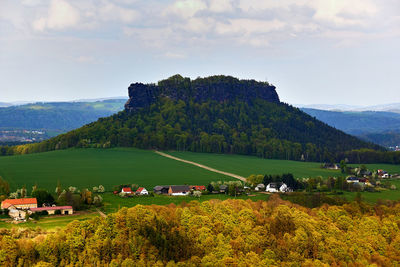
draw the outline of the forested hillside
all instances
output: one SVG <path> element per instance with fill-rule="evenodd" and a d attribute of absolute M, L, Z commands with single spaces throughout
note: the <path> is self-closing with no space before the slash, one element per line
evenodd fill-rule
<path fill-rule="evenodd" d="M 51 234 L 47 234 L 40 230 L 17 231 L 2 229 L 0 236 L 0 265 L 5 266 L 65 266 L 248 266 L 398 266 L 400 262 L 400 204 L 382 205 L 371 206 L 361 202 L 354 202 L 340 206 L 330 206 L 326 205 L 311 210 L 281 200 L 275 194 L 270 201 L 228 200 L 222 202 L 217 200 L 202 202 L 194 201 L 177 207 L 173 204 L 166 206 L 146 206 L 138 205 L 132 208 L 123 208 L 119 211 L 104 218 L 98 217 L 89 221 L 74 221 L 65 228 Z"/>
<path fill-rule="evenodd" d="M 266 83 L 240 80 L 231 77 L 217 76 L 193 80 L 176 75 L 166 80 L 160 81 L 158 86 L 136 84 L 130 92 L 131 98 L 126 105 L 127 110 L 107 118 L 102 118 L 91 124 L 41 143 L 4 149 L 3 154 L 39 152 L 74 147 L 97 147 L 130 146 L 149 149 L 176 150 L 187 150 L 197 152 L 230 153 L 253 155 L 269 158 L 315 161 L 334 160 L 337 153 L 353 149 L 364 148 L 380 149 L 380 147 L 360 140 L 333 128 L 291 106 L 280 102 L 274 87 Z M 212 92 L 208 96 L 203 92 Z"/>
<path fill-rule="evenodd" d="M 330 111 L 306 108 L 301 108 L 301 110 L 314 117 L 336 128 L 353 135 L 360 135 L 372 133 L 379 133 L 393 131 L 400 132 L 400 114 L 398 113 L 375 111 Z"/>
<path fill-rule="evenodd" d="M 42 130 L 63 132 L 78 128 L 86 124 L 94 121 L 101 117 L 109 116 L 122 110 L 125 99 L 111 99 L 109 100 L 90 102 L 58 102 L 38 103 L 7 107 L 0 108 L 0 129 L 13 129 Z"/>

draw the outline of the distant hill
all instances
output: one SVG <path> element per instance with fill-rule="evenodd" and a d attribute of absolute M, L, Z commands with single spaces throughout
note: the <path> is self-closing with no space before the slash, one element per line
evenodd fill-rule
<path fill-rule="evenodd" d="M 301 108 L 301 110 L 314 117 L 330 125 L 347 133 L 355 135 L 360 135 L 370 133 L 393 131 L 400 131 L 400 114 L 390 112 L 368 111 L 347 111 L 343 112 L 335 111 L 318 110 L 318 109 Z"/>
<path fill-rule="evenodd" d="M 97 120 L 102 117 L 106 117 L 123 110 L 126 99 L 110 99 L 106 100 L 93 102 L 60 102 L 38 103 L 6 107 L 0 108 L 0 144 L 14 144 L 41 141 L 70 130 L 78 128 L 86 124 Z"/>
<path fill-rule="evenodd" d="M 390 104 L 386 104 L 367 106 L 348 105 L 344 104 L 311 104 L 307 105 L 301 104 L 294 104 L 294 107 L 295 106 L 302 109 L 314 109 L 332 111 L 340 111 L 338 112 L 345 111 L 357 112 L 366 111 L 380 111 L 385 112 L 400 113 L 400 103 L 392 103 Z"/>
<path fill-rule="evenodd" d="M 185 150 L 197 152 L 229 153 L 253 155 L 270 158 L 318 161 L 323 160 L 333 160 L 336 154 L 348 150 L 364 148 L 381 150 L 379 146 L 362 141 L 341 131 L 335 129 L 294 107 L 280 102 L 274 86 L 267 83 L 250 80 L 241 80 L 228 76 L 214 76 L 192 80 L 176 75 L 155 84 L 134 83 L 129 88 L 130 98 L 125 106 L 125 110 L 107 118 L 102 118 L 97 121 L 44 142 L 15 149 L 27 153 L 69 148 L 70 147 L 105 147 L 120 146 L 167 150 Z"/>
<path fill-rule="evenodd" d="M 366 141 L 375 143 L 385 147 L 391 147 L 400 146 L 400 113 L 373 111 L 332 111 L 304 108 L 300 108 L 306 113 L 336 128 L 345 132 L 356 136 Z"/>

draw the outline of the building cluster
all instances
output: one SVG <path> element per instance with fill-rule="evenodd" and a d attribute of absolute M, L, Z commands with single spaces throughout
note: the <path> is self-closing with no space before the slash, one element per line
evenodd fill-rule
<path fill-rule="evenodd" d="M 155 186 L 152 191 L 156 194 L 161 194 L 173 196 L 185 196 L 190 194 L 190 192 L 195 191 L 205 191 L 206 187 L 203 185 L 200 186 L 196 185 L 166 185 L 162 186 Z"/>
<path fill-rule="evenodd" d="M 50 215 L 57 213 L 67 215 L 73 214 L 73 206 L 48 206 L 38 207 L 36 198 L 21 198 L 19 199 L 6 199 L 1 202 L 1 209 L 7 209 L 10 217 L 16 221 L 25 221 L 28 215 L 38 212 L 45 212 Z"/>

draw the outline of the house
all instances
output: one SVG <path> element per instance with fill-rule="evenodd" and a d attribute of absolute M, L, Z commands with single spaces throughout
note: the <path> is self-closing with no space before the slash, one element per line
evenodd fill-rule
<path fill-rule="evenodd" d="M 207 188 L 203 185 L 199 186 L 194 185 L 190 186 L 191 191 L 192 190 L 201 191 L 205 191 L 206 189 Z"/>
<path fill-rule="evenodd" d="M 16 209 L 14 208 L 10 208 L 9 211 L 8 215 L 14 220 L 17 221 L 24 221 L 26 217 L 27 210 Z"/>
<path fill-rule="evenodd" d="M 1 204 L 1 209 L 24 209 L 37 208 L 37 199 L 35 198 L 23 198 L 19 199 L 5 199 Z"/>
<path fill-rule="evenodd" d="M 348 177 L 346 180 L 347 183 L 358 183 L 359 182 L 359 178 L 355 177 Z"/>
<path fill-rule="evenodd" d="M 170 186 L 156 186 L 153 188 L 153 192 L 156 194 L 168 194 L 168 191 Z"/>
<path fill-rule="evenodd" d="M 259 184 L 255 187 L 255 191 L 261 191 L 265 189 L 265 185 L 263 184 Z"/>
<path fill-rule="evenodd" d="M 324 163 L 322 167 L 323 168 L 327 169 L 338 170 L 340 168 L 338 164 L 330 163 Z"/>
<path fill-rule="evenodd" d="M 171 185 L 168 190 L 168 195 L 177 196 L 181 196 L 188 195 L 190 191 L 190 187 L 187 185 Z"/>
<path fill-rule="evenodd" d="M 372 186 L 372 185 L 368 179 L 366 178 L 361 178 L 359 179 L 359 183 L 360 183 L 366 186 Z"/>
<path fill-rule="evenodd" d="M 130 187 L 123 187 L 121 191 L 121 193 L 126 194 L 132 194 L 132 191 Z"/>
<path fill-rule="evenodd" d="M 266 192 L 272 192 L 270 193 L 281 192 L 290 192 L 294 191 L 290 188 L 284 183 L 269 183 L 266 188 Z"/>
<path fill-rule="evenodd" d="M 58 210 L 60 210 L 61 214 L 68 215 L 74 214 L 73 213 L 73 207 L 71 206 L 54 206 L 50 207 L 46 207 L 32 208 L 29 210 L 33 213 L 38 212 L 47 211 L 49 215 L 56 214 L 54 213 Z"/>
<path fill-rule="evenodd" d="M 221 185 L 219 186 L 220 192 L 221 193 L 226 193 L 228 190 L 228 186 L 226 185 Z"/>
<path fill-rule="evenodd" d="M 148 191 L 143 187 L 139 187 L 135 193 L 137 195 L 148 195 Z"/>

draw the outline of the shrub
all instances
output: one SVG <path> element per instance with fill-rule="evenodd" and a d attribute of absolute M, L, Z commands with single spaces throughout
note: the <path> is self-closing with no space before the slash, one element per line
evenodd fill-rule
<path fill-rule="evenodd" d="M 61 215 L 62 214 L 61 210 L 55 210 L 55 215 Z"/>

